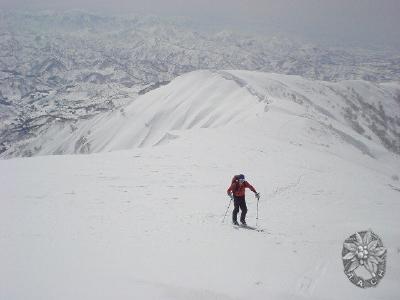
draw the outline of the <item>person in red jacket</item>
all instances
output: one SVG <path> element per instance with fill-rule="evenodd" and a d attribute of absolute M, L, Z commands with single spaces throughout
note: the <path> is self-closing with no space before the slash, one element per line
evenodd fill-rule
<path fill-rule="evenodd" d="M 245 199 L 245 189 L 248 188 L 255 193 L 256 198 L 259 199 L 259 194 L 253 186 L 245 180 L 245 176 L 242 174 L 233 176 L 232 182 L 230 186 L 227 191 L 228 196 L 233 197 L 234 203 L 234 209 L 232 215 L 232 221 L 234 225 L 239 225 L 237 221 L 237 216 L 240 207 L 241 213 L 240 221 L 243 225 L 247 225 L 245 219 L 247 211 L 247 207 Z"/>

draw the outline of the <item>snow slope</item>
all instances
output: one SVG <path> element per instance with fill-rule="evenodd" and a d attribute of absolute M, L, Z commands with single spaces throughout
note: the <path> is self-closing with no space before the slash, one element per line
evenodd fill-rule
<path fill-rule="evenodd" d="M 114 112 L 78 125 L 74 132 L 89 130 L 90 151 L 106 151 L 133 147 L 133 149 L 86 155 L 66 155 L 0 160 L 0 299 L 289 299 L 397 299 L 400 292 L 400 223 L 399 218 L 400 158 L 386 150 L 374 136 L 370 140 L 352 129 L 340 109 L 330 109 L 330 116 L 323 110 L 329 98 L 299 97 L 306 92 L 301 78 L 291 77 L 283 90 L 281 75 L 235 71 L 231 72 L 197 72 L 180 77 L 172 83 L 136 99 L 124 112 Z M 380 236 L 388 250 L 386 274 L 378 287 L 365 290 L 353 286 L 345 276 L 341 259 L 342 243 L 352 233 L 370 228 Z M 232 174 L 243 173 L 262 195 L 259 205 L 259 226 L 266 231 L 262 233 L 231 228 L 228 217 L 225 224 L 221 222 L 228 204 L 226 193 Z M 248 224 L 256 225 L 256 200 L 248 192 Z M 61 149 L 67 153 L 71 148 L 56 137 L 42 151 Z M 313 85 L 325 94 L 330 90 L 325 83 L 317 82 Z M 336 92 L 345 85 L 330 86 Z M 384 96 L 386 92 L 381 86 L 376 86 Z M 365 83 L 349 83 L 354 88 Z M 331 104 L 340 107 L 341 102 Z"/>
<path fill-rule="evenodd" d="M 179 136 L 181 131 L 196 128 L 214 128 L 260 118 L 264 119 L 263 127 L 269 127 L 277 111 L 285 111 L 300 118 L 308 129 L 318 131 L 320 135 L 329 135 L 351 144 L 362 152 L 374 156 L 383 151 L 382 146 L 396 153 L 400 153 L 400 84 L 395 82 L 388 84 L 379 84 L 363 81 L 345 81 L 338 83 L 308 80 L 301 77 L 249 71 L 196 71 L 178 77 L 170 83 L 147 93 L 137 98 L 124 108 L 96 115 L 91 119 L 68 123 L 64 120 L 55 123 L 46 131 L 1 154 L 4 157 L 20 156 L 27 152 L 32 155 L 87 153 L 126 149 L 163 144 Z M 324 146 L 329 147 L 329 142 Z"/>

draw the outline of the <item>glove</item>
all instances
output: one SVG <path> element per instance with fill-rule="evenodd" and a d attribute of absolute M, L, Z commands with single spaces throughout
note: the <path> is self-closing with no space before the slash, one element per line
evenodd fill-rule
<path fill-rule="evenodd" d="M 232 197 L 232 193 L 228 192 L 227 194 L 231 199 Z"/>
<path fill-rule="evenodd" d="M 258 201 L 260 197 L 260 194 L 256 192 L 255 195 L 255 196 L 257 199 Z"/>

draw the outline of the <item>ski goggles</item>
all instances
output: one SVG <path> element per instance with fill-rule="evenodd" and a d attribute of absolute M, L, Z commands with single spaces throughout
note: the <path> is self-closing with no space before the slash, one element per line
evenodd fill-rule
<path fill-rule="evenodd" d="M 238 180 L 240 183 L 244 183 L 245 179 L 240 179 Z"/>

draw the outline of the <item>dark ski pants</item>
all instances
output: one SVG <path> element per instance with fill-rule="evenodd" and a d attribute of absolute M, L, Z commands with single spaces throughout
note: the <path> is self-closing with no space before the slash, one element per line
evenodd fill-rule
<path fill-rule="evenodd" d="M 241 211 L 241 214 L 240 221 L 244 223 L 247 211 L 247 207 L 245 199 L 245 197 L 240 197 L 234 196 L 234 209 L 232 215 L 232 220 L 233 222 L 237 222 L 237 215 L 239 211 L 239 207 Z"/>

